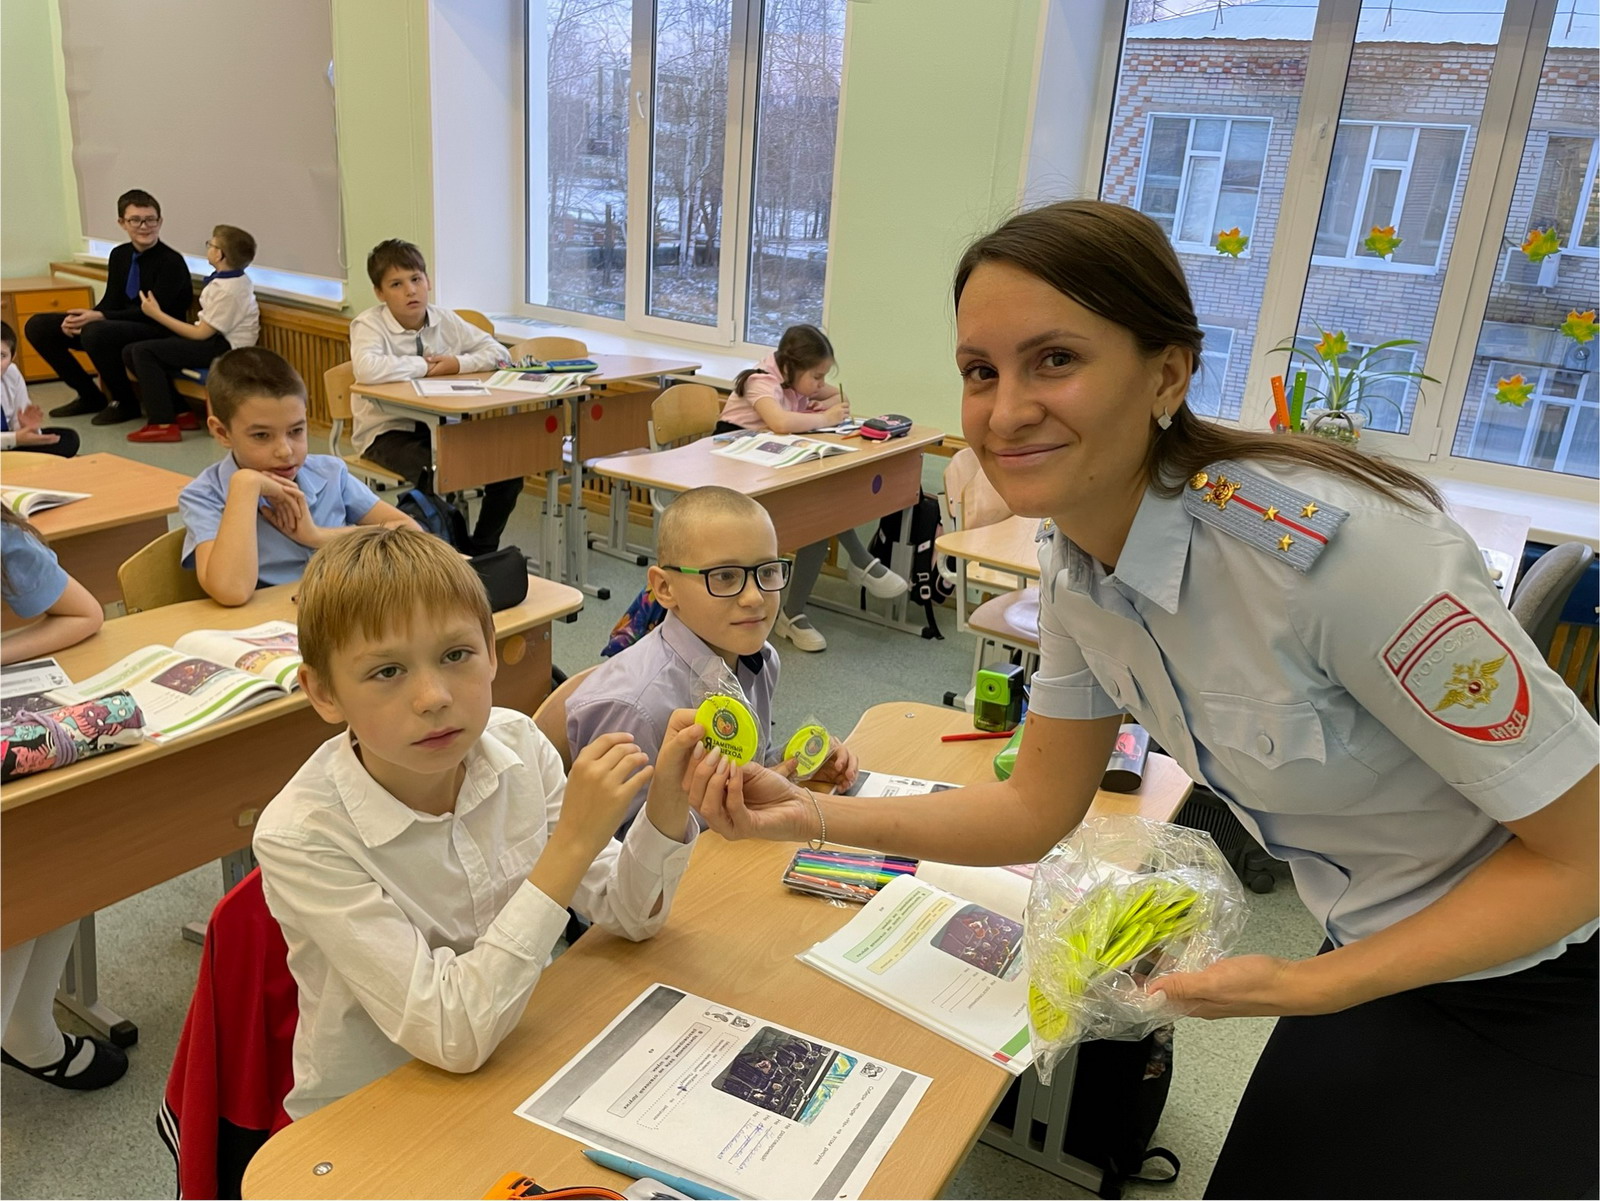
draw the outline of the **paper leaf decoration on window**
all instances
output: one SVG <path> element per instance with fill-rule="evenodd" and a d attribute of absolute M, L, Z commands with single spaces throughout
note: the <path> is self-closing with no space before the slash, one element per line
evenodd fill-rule
<path fill-rule="evenodd" d="M 1387 258 L 1402 244 L 1403 239 L 1396 235 L 1395 226 L 1380 227 L 1374 226 L 1364 241 L 1364 247 L 1380 258 Z"/>
<path fill-rule="evenodd" d="M 1242 234 L 1238 226 L 1230 230 L 1219 231 L 1216 236 L 1214 245 L 1218 253 L 1237 258 L 1248 246 L 1250 239 L 1248 235 Z"/>
<path fill-rule="evenodd" d="M 1580 344 L 1587 343 L 1595 339 L 1600 330 L 1600 324 L 1597 324 L 1597 310 L 1591 310 L 1581 313 L 1573 309 L 1567 315 L 1567 319 L 1558 328 L 1560 333 Z"/>
<path fill-rule="evenodd" d="M 1525 381 L 1520 373 L 1508 378 L 1503 378 L 1498 381 L 1494 396 L 1499 403 L 1519 407 L 1525 405 L 1533 389 L 1533 385 Z"/>
<path fill-rule="evenodd" d="M 1559 252 L 1560 246 L 1555 227 L 1544 230 L 1535 229 L 1530 231 L 1521 248 L 1530 263 L 1539 263 L 1551 255 Z"/>
<path fill-rule="evenodd" d="M 1348 352 L 1349 344 L 1345 332 L 1329 332 L 1325 331 L 1321 339 L 1315 346 L 1316 353 L 1325 361 L 1331 361 Z"/>

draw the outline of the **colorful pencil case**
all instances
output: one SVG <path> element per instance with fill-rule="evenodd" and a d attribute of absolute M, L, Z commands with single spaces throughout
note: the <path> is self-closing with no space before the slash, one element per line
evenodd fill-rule
<path fill-rule="evenodd" d="M 0 724 L 0 780 L 9 781 L 20 776 L 69 765 L 80 759 L 143 742 L 145 719 L 132 694 L 120 689 L 86 701 L 36 711 L 20 710 Z"/>
<path fill-rule="evenodd" d="M 798 850 L 783 876 L 783 884 L 798 892 L 857 903 L 866 903 L 885 885 L 899 875 L 915 874 L 918 860 L 858 850 L 831 850 L 813 851 L 808 847 Z"/>

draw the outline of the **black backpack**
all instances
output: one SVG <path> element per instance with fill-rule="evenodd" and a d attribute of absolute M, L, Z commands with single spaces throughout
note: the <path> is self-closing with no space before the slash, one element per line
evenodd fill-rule
<path fill-rule="evenodd" d="M 1165 1148 L 1149 1146 L 1163 1111 L 1171 1085 L 1173 1026 L 1168 1025 L 1137 1041 L 1092 1040 L 1080 1043 L 1072 1096 L 1062 1149 L 1103 1169 L 1102 1198 L 1119 1198 L 1124 1182 L 1169 1183 L 1177 1178 L 1180 1166 L 1177 1156 Z M 1164 1160 L 1171 1174 L 1145 1175 L 1145 1164 L 1152 1159 Z"/>
<path fill-rule="evenodd" d="M 414 487 L 401 494 L 397 499 L 396 507 L 415 521 L 423 530 L 440 538 L 458 550 L 468 550 L 468 532 L 465 518 L 459 510 L 437 494 Z"/>
<path fill-rule="evenodd" d="M 954 570 L 941 571 L 934 548 L 935 540 L 943 533 L 938 499 L 922 491 L 912 511 L 909 543 L 911 550 L 911 569 L 907 576 L 910 600 L 924 607 L 928 624 L 921 633 L 924 638 L 942 640 L 933 607 L 954 595 Z M 886 567 L 893 569 L 893 552 L 895 545 L 901 541 L 902 512 L 897 511 L 882 518 L 869 546 L 870 552 Z"/>

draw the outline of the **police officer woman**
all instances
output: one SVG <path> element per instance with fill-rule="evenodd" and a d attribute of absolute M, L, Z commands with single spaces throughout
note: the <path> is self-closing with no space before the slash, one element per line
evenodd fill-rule
<path fill-rule="evenodd" d="M 1499 600 L 1474 544 L 1446 515 L 1429 483 L 1391 463 L 1326 441 L 1229 430 L 1194 417 L 1183 404 L 1203 341 L 1179 261 L 1158 225 L 1132 208 L 1074 200 L 1015 216 L 968 248 L 954 279 L 965 438 L 1013 512 L 1043 518 L 1039 674 L 1012 778 L 923 798 L 816 798 L 765 770 L 701 759 L 688 780 L 696 805 L 720 834 L 793 840 L 817 837 L 939 860 L 995 865 L 1038 858 L 1082 820 L 1126 710 L 1197 780 L 1211 786 L 1272 854 L 1289 862 L 1301 897 L 1328 935 L 1323 954 L 1297 961 L 1245 954 L 1159 985 L 1195 1016 L 1281 1015 L 1252 1077 L 1212 1178 L 1207 1196 L 1596 1196 L 1597 771 L 1600 732 Z"/>

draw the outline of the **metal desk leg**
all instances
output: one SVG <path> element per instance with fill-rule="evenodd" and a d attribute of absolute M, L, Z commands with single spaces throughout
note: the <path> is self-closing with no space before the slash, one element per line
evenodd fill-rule
<path fill-rule="evenodd" d="M 95 930 L 95 915 L 91 914 L 79 920 L 77 933 L 55 1000 L 118 1047 L 132 1046 L 139 1040 L 138 1026 L 99 1003 Z"/>
<path fill-rule="evenodd" d="M 631 486 L 622 481 L 613 480 L 608 509 L 608 532 L 603 539 L 591 538 L 589 549 L 638 566 L 647 566 L 654 556 L 654 547 L 630 542 L 628 538 Z"/>
<path fill-rule="evenodd" d="M 566 533 L 564 582 L 587 594 L 602 600 L 610 599 L 610 589 L 589 584 L 587 577 L 587 551 L 588 547 L 586 513 L 583 502 L 583 463 L 580 434 L 583 402 L 589 395 L 585 393 L 574 397 L 571 402 L 570 445 L 570 466 L 567 476 L 572 487 L 566 514 Z"/>
<path fill-rule="evenodd" d="M 219 862 L 222 874 L 222 895 L 225 895 L 256 867 L 257 863 L 251 848 L 247 847 L 222 857 Z M 205 921 L 191 921 L 182 928 L 182 938 L 203 947 L 207 925 Z"/>

